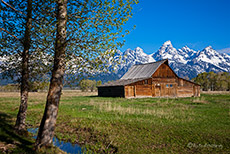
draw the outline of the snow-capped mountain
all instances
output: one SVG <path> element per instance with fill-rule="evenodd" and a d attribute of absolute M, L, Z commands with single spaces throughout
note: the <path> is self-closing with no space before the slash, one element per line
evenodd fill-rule
<path fill-rule="evenodd" d="M 139 64 L 147 63 L 151 62 L 155 62 L 154 58 L 152 56 L 145 53 L 144 52 L 140 47 L 138 47 L 133 50 L 129 49 L 125 50 L 127 51 L 122 52 L 119 50 L 117 50 L 113 58 L 113 60 L 119 63 L 118 65 L 112 66 L 110 68 L 109 73 L 102 73 L 94 79 L 102 80 L 103 81 L 116 80 L 122 77 L 128 70 L 132 65 Z"/>
<path fill-rule="evenodd" d="M 114 58 L 120 62 L 122 64 L 118 65 L 118 69 L 120 70 L 122 69 L 126 72 L 131 66 L 135 64 L 139 64 L 153 62 L 155 61 L 153 57 L 150 55 L 146 55 L 148 54 L 144 53 L 143 49 L 142 49 L 139 47 L 135 48 L 134 50 L 128 49 L 124 52 L 119 51 L 116 53 Z"/>
<path fill-rule="evenodd" d="M 135 64 L 147 63 L 156 61 L 164 59 L 168 59 L 169 63 L 172 68 L 179 76 L 192 78 L 203 72 L 208 72 L 212 71 L 217 72 L 230 72 L 230 56 L 226 54 L 219 53 L 210 46 L 209 46 L 204 49 L 200 51 L 196 51 L 186 46 L 179 49 L 174 48 L 171 41 L 166 41 L 159 49 L 158 51 L 154 53 L 149 55 L 145 54 L 143 50 L 139 47 L 133 50 L 128 49 L 124 52 L 118 51 L 114 57 L 114 59 L 119 60 L 120 64 L 117 67 L 115 73 L 110 73 L 106 76 L 113 76 L 112 80 L 118 79 L 123 76 L 124 73 L 127 72 L 130 67 Z"/>
<path fill-rule="evenodd" d="M 198 73 L 204 72 L 208 72 L 212 71 L 217 72 L 230 72 L 230 62 L 229 60 L 230 56 L 229 56 L 226 54 L 221 54 L 216 51 L 210 46 L 207 47 L 201 51 L 197 52 L 194 58 L 190 60 L 189 65 L 194 66 L 195 66 Z"/>
<path fill-rule="evenodd" d="M 101 80 L 104 82 L 111 80 L 116 80 L 122 77 L 128 70 L 132 65 L 136 64 L 140 64 L 152 62 L 164 59 L 169 59 L 169 64 L 176 74 L 181 77 L 189 77 L 190 79 L 196 77 L 199 73 L 212 71 L 217 72 L 230 72 L 230 56 L 224 53 L 220 53 L 215 50 L 210 46 L 209 46 L 204 49 L 200 51 L 196 51 L 186 46 L 179 49 L 174 48 L 171 41 L 166 41 L 159 49 L 159 50 L 149 55 L 144 52 L 140 47 L 135 48 L 134 50 L 128 49 L 126 51 L 122 52 L 118 50 L 112 59 L 119 62 L 117 64 L 111 61 L 112 64 L 115 64 L 115 66 L 108 63 L 109 67 L 109 73 L 101 73 L 93 79 Z M 0 65 L 4 59 L 0 57 Z"/>
<path fill-rule="evenodd" d="M 182 48 L 182 49 L 177 50 L 177 49 L 172 46 L 171 41 L 166 41 L 160 48 L 158 51 L 153 54 L 152 55 L 153 58 L 157 61 L 163 59 L 170 59 L 168 60 L 173 61 L 177 63 L 181 63 L 186 64 L 189 57 L 190 57 L 195 54 L 195 51 L 191 49 L 190 50 L 187 46 Z"/>

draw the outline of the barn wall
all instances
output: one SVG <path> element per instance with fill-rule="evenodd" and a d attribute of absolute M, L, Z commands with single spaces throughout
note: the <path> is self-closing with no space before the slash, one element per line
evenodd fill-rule
<path fill-rule="evenodd" d="M 177 88 L 178 97 L 199 97 L 200 95 L 200 86 L 186 80 L 180 78 L 179 80 L 178 78 L 178 90 Z"/>
<path fill-rule="evenodd" d="M 170 67 L 166 64 L 162 64 L 156 71 L 152 76 L 152 96 L 155 97 L 177 97 L 177 90 L 178 78 L 177 76 Z"/>
<path fill-rule="evenodd" d="M 176 97 L 177 95 L 177 84 L 175 83 L 163 83 L 165 84 L 161 84 L 162 91 L 161 92 L 161 96 L 164 97 Z"/>
<path fill-rule="evenodd" d="M 189 81 L 178 77 L 173 71 L 167 64 L 162 64 L 155 72 L 152 76 L 152 78 L 146 79 L 127 85 L 123 86 L 101 87 L 98 88 L 98 94 L 99 96 L 108 97 L 142 97 L 142 96 L 146 97 L 194 97 L 192 96 L 199 97 L 200 95 L 200 86 Z"/>
<path fill-rule="evenodd" d="M 125 97 L 137 97 L 148 96 L 148 97 L 150 96 L 151 98 L 152 94 L 152 79 L 150 78 L 148 79 L 142 80 L 131 84 L 126 86 L 125 87 Z"/>
<path fill-rule="evenodd" d="M 194 96 L 199 97 L 200 95 L 200 86 L 197 85 L 191 82 L 184 79 L 178 78 L 168 65 L 164 64 L 165 65 L 161 65 L 158 69 L 152 76 L 152 96 L 155 97 L 192 97 Z"/>
<path fill-rule="evenodd" d="M 194 88 L 194 96 L 196 97 L 200 97 L 200 86 L 199 85 L 195 85 Z"/>
<path fill-rule="evenodd" d="M 136 85 L 136 96 L 152 96 L 152 86 L 150 85 Z"/>
<path fill-rule="evenodd" d="M 128 84 L 133 86 L 136 85 L 151 85 L 152 79 L 150 78 L 148 79 L 147 79 L 135 82 L 136 83 Z"/>
<path fill-rule="evenodd" d="M 152 78 L 152 82 L 155 83 L 173 83 L 173 84 L 177 83 L 177 79 L 175 78 Z"/>
<path fill-rule="evenodd" d="M 193 92 L 193 87 L 178 87 L 177 90 L 178 97 L 192 97 L 194 95 Z"/>
<path fill-rule="evenodd" d="M 157 77 L 164 78 L 175 78 L 176 76 L 176 75 L 168 65 L 164 64 L 162 64 L 156 71 L 152 76 L 153 78 Z"/>
<path fill-rule="evenodd" d="M 152 95 L 154 97 L 176 97 L 177 95 L 177 78 L 173 77 L 175 78 L 167 78 L 156 77 L 152 78 L 152 90 L 153 88 Z"/>
<path fill-rule="evenodd" d="M 125 86 L 125 97 L 134 97 L 135 95 L 135 86 Z"/>
<path fill-rule="evenodd" d="M 98 87 L 98 96 L 103 97 L 125 97 L 124 90 L 124 86 L 112 86 L 110 87 Z"/>

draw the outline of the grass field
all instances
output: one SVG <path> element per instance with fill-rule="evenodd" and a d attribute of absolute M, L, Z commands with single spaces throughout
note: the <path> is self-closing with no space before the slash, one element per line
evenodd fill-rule
<path fill-rule="evenodd" d="M 217 94 L 213 95 L 207 94 L 202 94 L 200 98 L 144 98 L 138 99 L 108 98 L 96 97 L 96 93 L 83 93 L 72 91 L 64 91 L 59 108 L 58 118 L 55 133 L 59 139 L 79 144 L 91 151 L 95 153 L 120 153 L 125 154 L 148 153 L 230 153 L 230 94 Z M 19 103 L 19 93 L 0 93 L 0 116 L 1 114 L 0 144 L 6 145 L 12 143 L 14 146 L 11 151 L 16 153 L 21 150 L 26 152 L 30 152 L 34 140 L 28 137 L 10 135 L 11 130 L 17 114 Z M 46 93 L 30 93 L 28 106 L 27 119 L 28 127 L 38 127 L 44 111 L 46 97 Z"/>

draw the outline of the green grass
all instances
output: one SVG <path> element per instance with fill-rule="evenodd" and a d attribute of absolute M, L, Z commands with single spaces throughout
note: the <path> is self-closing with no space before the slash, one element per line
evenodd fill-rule
<path fill-rule="evenodd" d="M 75 96 L 75 93 L 70 94 L 64 93 L 61 100 L 55 133 L 58 138 L 67 141 L 74 143 L 78 143 L 92 152 L 97 153 L 230 153 L 230 95 L 223 94 L 215 95 L 202 94 L 200 98 L 145 98 L 135 99 L 113 98 L 104 98 L 92 96 Z M 44 110 L 46 95 L 33 93 L 29 99 L 27 122 L 34 127 L 38 127 Z M 16 116 L 19 104 L 19 97 L 0 97 L 0 113 L 11 116 L 13 121 Z"/>

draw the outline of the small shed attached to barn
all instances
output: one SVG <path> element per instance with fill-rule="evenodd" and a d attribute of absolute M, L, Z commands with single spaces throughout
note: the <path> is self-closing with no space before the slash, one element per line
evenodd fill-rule
<path fill-rule="evenodd" d="M 136 65 L 132 66 L 124 76 L 119 80 L 106 83 L 98 87 L 98 96 L 105 97 L 123 97 L 127 98 L 138 97 L 194 97 L 200 97 L 200 85 L 185 79 L 179 77 L 170 67 L 167 60 L 162 60 L 156 62 Z"/>

